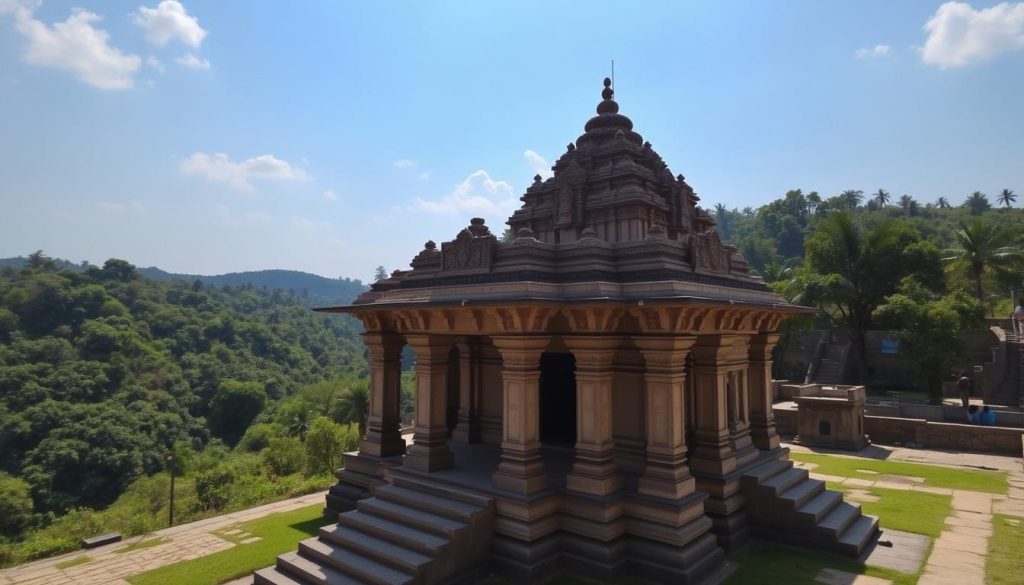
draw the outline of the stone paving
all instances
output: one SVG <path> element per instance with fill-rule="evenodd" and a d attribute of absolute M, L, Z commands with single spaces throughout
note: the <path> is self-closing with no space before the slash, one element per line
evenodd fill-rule
<path fill-rule="evenodd" d="M 236 546 L 260 540 L 236 528 L 228 528 L 239 523 L 277 513 L 323 503 L 323 493 L 316 493 L 173 527 L 140 537 L 86 551 L 79 551 L 6 569 L 0 571 L 0 585 L 128 585 L 125 577 L 174 563 L 207 555 Z M 164 538 L 168 541 L 155 546 L 126 552 L 117 552 L 132 543 L 156 538 Z M 56 566 L 84 555 L 94 559 L 86 563 L 62 569 Z"/>

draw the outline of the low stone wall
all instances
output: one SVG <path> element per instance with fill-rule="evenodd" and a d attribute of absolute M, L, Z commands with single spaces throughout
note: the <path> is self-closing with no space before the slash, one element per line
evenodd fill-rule
<path fill-rule="evenodd" d="M 941 422 L 956 423 L 965 422 L 966 413 L 960 405 L 935 405 L 912 403 L 869 403 L 865 405 L 865 415 L 872 416 L 899 418 L 922 419 L 932 422 Z M 998 408 L 994 409 L 996 420 L 996 426 L 1005 427 L 1024 427 L 1024 412 L 1004 410 Z"/>
<path fill-rule="evenodd" d="M 969 451 L 1022 456 L 1022 429 L 1016 428 L 930 421 L 924 419 L 877 416 L 865 416 L 865 432 L 874 443 L 960 451 Z M 797 432 L 797 411 L 793 409 L 775 409 L 773 412 L 777 430 L 781 435 L 794 436 Z"/>

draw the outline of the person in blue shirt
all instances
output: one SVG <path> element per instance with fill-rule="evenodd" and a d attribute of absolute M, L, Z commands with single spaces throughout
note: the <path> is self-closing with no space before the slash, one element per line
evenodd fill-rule
<path fill-rule="evenodd" d="M 995 420 L 995 413 L 988 405 L 984 405 L 982 409 L 980 416 L 982 425 L 994 426 L 996 421 Z"/>
<path fill-rule="evenodd" d="M 968 414 L 967 419 L 969 423 L 974 424 L 981 424 L 981 414 L 980 410 L 977 405 L 970 405 L 968 409 Z"/>

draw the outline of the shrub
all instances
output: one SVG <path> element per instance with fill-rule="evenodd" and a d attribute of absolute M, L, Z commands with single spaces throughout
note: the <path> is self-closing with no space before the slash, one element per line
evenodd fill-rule
<path fill-rule="evenodd" d="M 262 452 L 263 463 L 277 476 L 284 476 L 296 473 L 305 467 L 306 454 L 302 442 L 293 438 L 272 438 L 267 448 Z"/>
<path fill-rule="evenodd" d="M 198 475 L 196 478 L 195 489 L 198 500 L 201 506 L 206 509 L 221 509 L 229 502 L 231 490 L 231 485 L 237 478 L 236 470 L 229 465 L 223 464 Z"/>
<path fill-rule="evenodd" d="M 280 437 L 282 434 L 282 429 L 281 425 L 274 423 L 257 423 L 248 428 L 236 448 L 236 449 L 249 452 L 257 453 L 268 447 L 272 438 Z"/>
<path fill-rule="evenodd" d="M 29 492 L 30 486 L 24 480 L 0 473 L 0 533 L 13 536 L 19 534 L 31 520 L 33 512 L 33 502 Z"/>

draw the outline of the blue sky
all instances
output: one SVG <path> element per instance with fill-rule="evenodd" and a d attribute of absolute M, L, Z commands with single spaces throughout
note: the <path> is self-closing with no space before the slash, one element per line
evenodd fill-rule
<path fill-rule="evenodd" d="M 111 256 L 179 272 L 212 273 L 279 267 L 368 280 L 377 265 L 403 269 L 427 239 L 448 240 L 478 214 L 498 233 L 534 174 L 555 160 L 593 114 L 611 59 L 616 60 L 616 100 L 675 173 L 683 173 L 707 206 L 756 207 L 796 187 L 831 196 L 845 189 L 886 190 L 927 202 L 944 196 L 957 203 L 972 191 L 1024 190 L 1024 3 L 858 2 L 496 2 L 349 2 L 0 0 L 0 257 L 42 249 L 54 256 L 100 263 Z"/>

